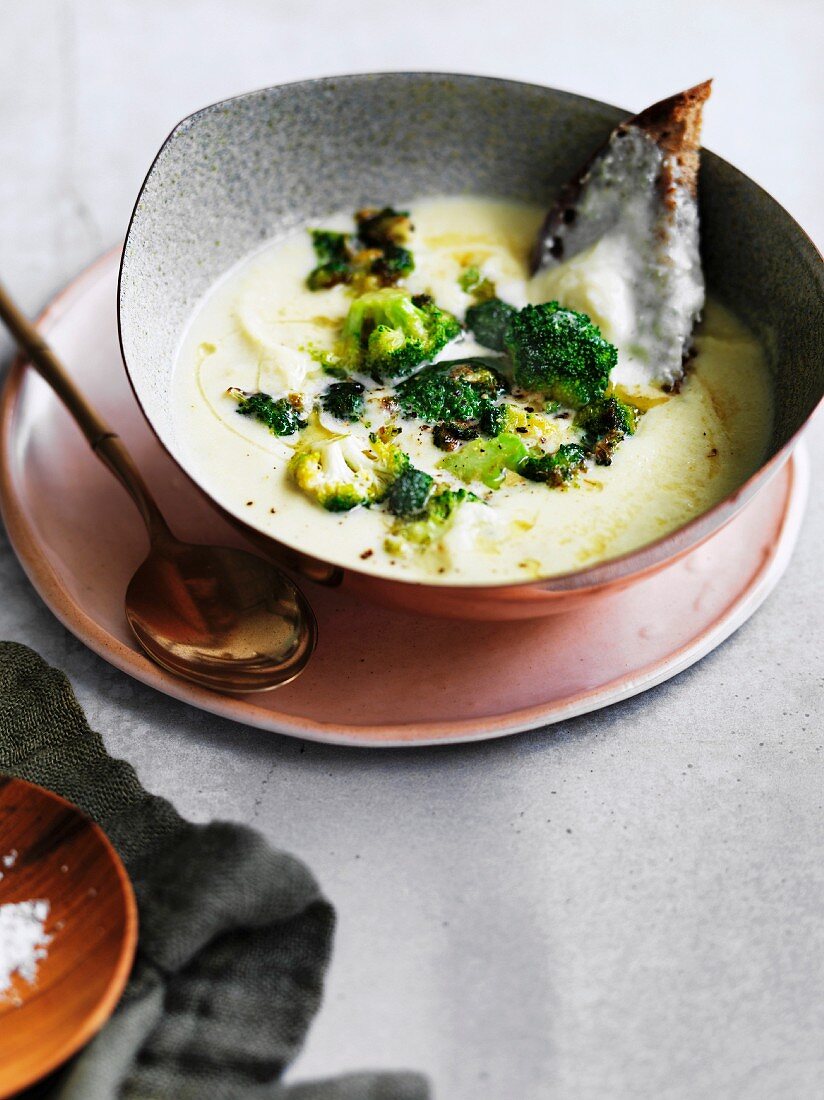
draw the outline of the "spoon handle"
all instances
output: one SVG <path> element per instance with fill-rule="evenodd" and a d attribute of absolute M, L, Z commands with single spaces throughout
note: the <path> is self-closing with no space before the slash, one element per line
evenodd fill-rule
<path fill-rule="evenodd" d="M 83 396 L 40 332 L 22 312 L 0 282 L 0 316 L 21 350 L 60 399 L 88 441 L 94 453 L 114 474 L 132 498 L 146 524 L 151 539 L 171 537 L 171 533 L 150 492 L 121 439 Z"/>

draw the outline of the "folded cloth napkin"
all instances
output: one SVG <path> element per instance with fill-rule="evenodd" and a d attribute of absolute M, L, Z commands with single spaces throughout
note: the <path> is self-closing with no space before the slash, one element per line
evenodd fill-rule
<path fill-rule="evenodd" d="M 220 822 L 198 825 L 183 820 L 168 801 L 145 792 L 128 762 L 110 758 L 99 735 L 90 729 L 65 676 L 23 645 L 0 641 L 0 771 L 46 787 L 74 803 L 101 825 L 122 857 L 135 890 L 141 923 L 135 966 L 118 1009 L 106 1027 L 49 1086 L 47 1095 L 55 1100 L 303 1100 L 425 1100 L 429 1090 L 419 1074 L 358 1074 L 323 1082 L 283 1085 L 280 1077 L 298 1052 L 321 998 L 323 976 L 331 948 L 334 914 L 307 868 L 291 855 L 271 849 L 259 834 L 243 826 Z"/>

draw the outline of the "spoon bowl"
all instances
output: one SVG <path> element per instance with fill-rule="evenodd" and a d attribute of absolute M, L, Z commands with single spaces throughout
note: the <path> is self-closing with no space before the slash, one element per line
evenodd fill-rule
<path fill-rule="evenodd" d="M 24 781 L 0 776 L 0 907 L 36 900 L 49 903 L 44 922 L 45 946 L 32 975 L 13 974 L 10 985 L 0 991 L 0 1099 L 11 1096 L 51 1072 L 90 1040 L 110 1016 L 125 986 L 135 952 L 137 936 L 137 914 L 133 892 L 123 865 L 103 832 L 77 808 L 51 792 Z"/>
<path fill-rule="evenodd" d="M 215 690 L 237 693 L 271 690 L 294 679 L 303 670 L 316 645 L 317 629 L 314 614 L 300 591 L 281 570 L 252 553 L 227 547 L 185 544 L 173 539 L 156 540 L 148 557 L 135 573 L 126 591 L 125 614 L 138 641 L 158 664 L 186 679 Z"/>

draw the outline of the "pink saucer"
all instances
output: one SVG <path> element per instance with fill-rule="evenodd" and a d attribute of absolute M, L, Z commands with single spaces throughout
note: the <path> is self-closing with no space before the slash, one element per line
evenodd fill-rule
<path fill-rule="evenodd" d="M 123 614 L 123 592 L 148 545 L 131 501 L 90 452 L 84 440 L 50 390 L 31 369 L 16 366 L 7 380 L 0 405 L 0 507 L 15 551 L 37 591 L 59 619 L 94 651 L 133 677 L 204 710 L 268 730 L 320 741 L 368 747 L 481 740 L 553 723 L 630 697 L 679 673 L 728 638 L 762 603 L 786 568 L 800 529 L 808 483 L 806 455 L 800 449 L 731 523 L 699 548 L 628 588 L 565 614 L 527 622 L 471 623 L 423 618 L 359 603 L 345 593 L 301 582 L 318 617 L 320 640 L 316 655 L 300 679 L 274 692 L 238 698 L 213 693 L 179 680 L 150 662 L 135 645 Z M 183 538 L 243 546 L 245 541 L 215 511 L 163 451 L 139 412 L 120 359 L 115 312 L 118 255 L 111 252 L 71 284 L 42 316 L 43 329 L 79 383 L 123 437 L 176 530 Z"/>

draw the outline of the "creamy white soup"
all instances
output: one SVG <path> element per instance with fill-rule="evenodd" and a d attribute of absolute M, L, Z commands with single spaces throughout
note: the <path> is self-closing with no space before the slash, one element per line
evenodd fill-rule
<path fill-rule="evenodd" d="M 436 363 L 481 358 L 500 385 L 483 393 L 481 419 L 422 419 L 398 402 L 398 379 L 376 378 L 368 365 L 341 358 L 341 334 L 359 293 L 374 293 L 374 279 L 310 290 L 306 278 L 324 260 L 306 229 L 250 255 L 211 290 L 192 318 L 179 350 L 173 393 L 176 430 L 187 467 L 226 510 L 283 543 L 343 566 L 374 574 L 436 583 L 495 584 L 566 573 L 630 551 L 679 527 L 726 496 L 755 471 L 765 456 L 771 426 L 771 385 L 764 354 L 755 338 L 721 305 L 709 299 L 694 337 L 694 353 L 682 382 L 672 389 L 640 383 L 626 346 L 628 326 L 619 272 L 608 250 L 595 248 L 531 280 L 527 257 L 543 214 L 538 207 L 481 198 L 448 198 L 414 203 L 408 209 L 413 228 L 404 245 L 415 261 L 384 299 L 404 292 L 453 316 L 455 336 L 433 356 Z M 530 304 L 551 302 L 588 316 L 618 356 L 600 401 L 616 400 L 632 422 L 610 435 L 596 415 L 556 397 L 528 389 L 514 380 L 511 361 L 464 326 L 468 311 L 493 297 L 506 303 L 513 314 Z M 348 420 L 326 395 L 338 383 L 351 384 L 359 407 Z M 353 233 L 351 211 L 316 223 L 324 229 Z M 257 419 L 254 394 L 278 405 L 280 420 Z M 411 495 L 391 488 L 405 468 Z M 374 322 L 359 337 L 365 348 Z M 328 490 L 336 477 L 345 488 Z"/>

